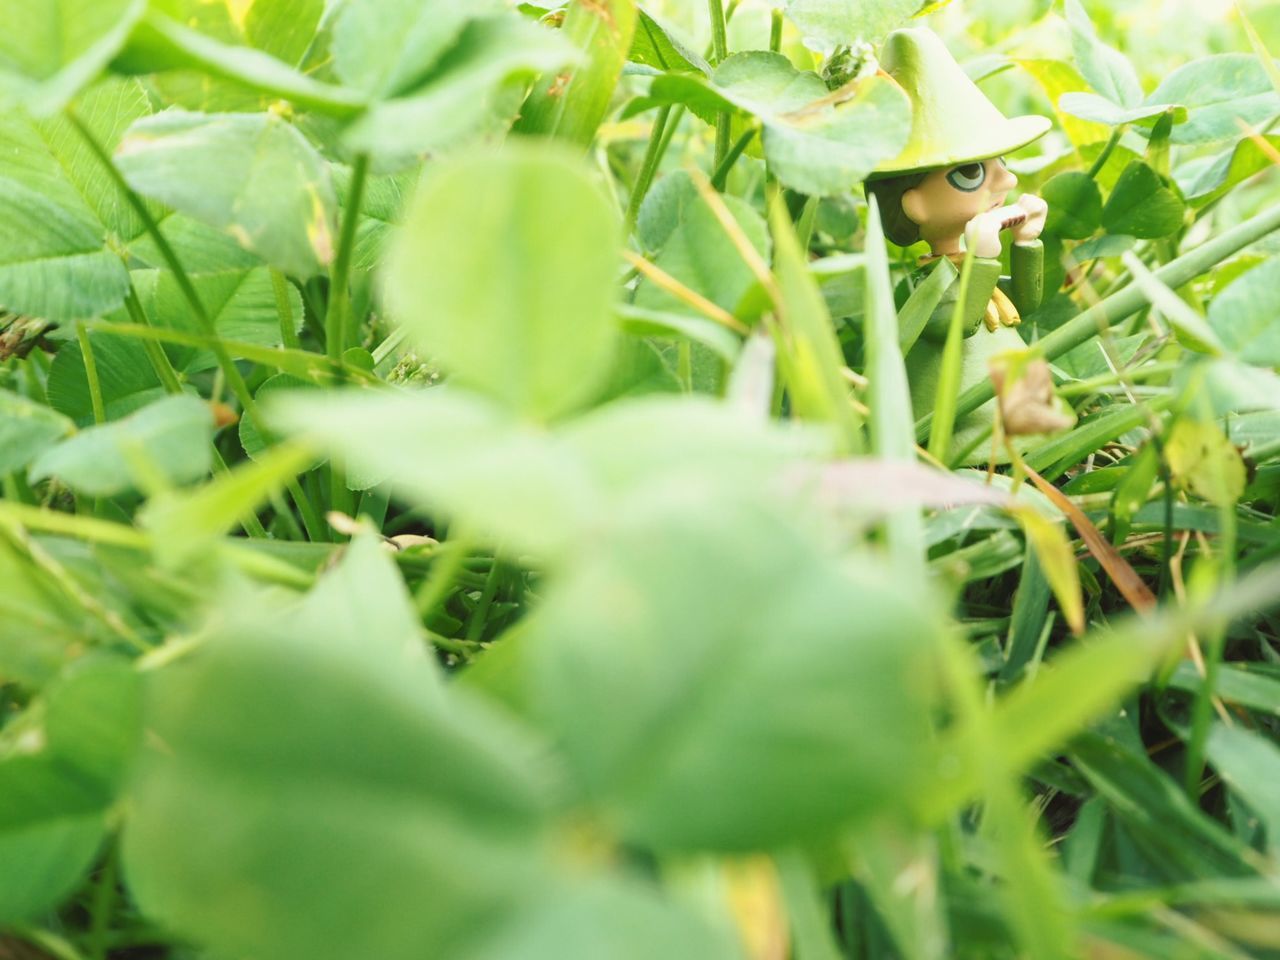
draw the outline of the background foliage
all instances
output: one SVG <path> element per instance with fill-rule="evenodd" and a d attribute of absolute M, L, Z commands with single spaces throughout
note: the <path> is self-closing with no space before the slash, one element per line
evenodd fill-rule
<path fill-rule="evenodd" d="M 1280 955 L 1280 666 L 1275 608 L 1280 598 L 1280 276 L 1277 265 L 1280 5 L 1202 0 L 890 2 L 601 0 L 513 5 L 498 0 L 0 0 L 0 958 L 621 958 L 1266 957 Z M 1078 420 L 992 472 L 945 463 L 954 418 L 992 399 L 994 385 L 942 392 L 932 415 L 913 423 L 902 364 L 941 290 L 926 283 L 896 312 L 893 288 L 921 251 L 888 245 L 859 182 L 906 140 L 910 104 L 874 67 L 875 42 L 913 17 L 935 29 L 1004 112 L 1053 115 L 1055 132 L 1009 165 L 1053 209 L 1046 234 L 1052 296 L 1021 328 Z M 1020 359 L 1004 371 L 1002 425 L 1043 406 Z"/>

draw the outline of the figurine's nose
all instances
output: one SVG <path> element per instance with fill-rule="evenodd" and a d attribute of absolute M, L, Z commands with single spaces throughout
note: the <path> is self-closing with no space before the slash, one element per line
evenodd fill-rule
<path fill-rule="evenodd" d="M 995 168 L 994 189 L 998 191 L 1006 191 L 1010 190 L 1017 185 L 1018 179 L 1015 174 L 1011 171 L 998 159 L 991 162 Z"/>

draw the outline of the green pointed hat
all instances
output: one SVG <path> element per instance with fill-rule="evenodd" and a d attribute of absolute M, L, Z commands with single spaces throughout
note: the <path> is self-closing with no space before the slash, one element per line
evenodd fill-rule
<path fill-rule="evenodd" d="M 1005 117 L 965 73 L 939 38 L 927 28 L 908 28 L 895 31 L 886 38 L 880 60 L 881 66 L 906 91 L 913 108 L 913 124 L 908 144 L 898 156 L 879 165 L 873 175 L 880 178 L 993 158 L 1021 148 L 1043 136 L 1053 124 L 1049 118 L 1039 116 Z"/>

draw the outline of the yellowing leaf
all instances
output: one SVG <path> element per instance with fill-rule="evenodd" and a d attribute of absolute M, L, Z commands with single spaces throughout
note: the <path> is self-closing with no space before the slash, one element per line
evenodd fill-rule
<path fill-rule="evenodd" d="M 1166 444 L 1166 455 L 1171 474 L 1183 488 L 1218 506 L 1233 506 L 1243 495 L 1247 480 L 1245 465 L 1238 450 L 1214 423 L 1180 419 L 1173 429 Z"/>
<path fill-rule="evenodd" d="M 1022 526 L 1027 538 L 1028 546 L 1035 551 L 1045 576 L 1073 633 L 1080 635 L 1086 626 L 1079 574 L 1071 542 L 1062 528 L 1032 507 L 1018 506 L 1011 511 Z"/>

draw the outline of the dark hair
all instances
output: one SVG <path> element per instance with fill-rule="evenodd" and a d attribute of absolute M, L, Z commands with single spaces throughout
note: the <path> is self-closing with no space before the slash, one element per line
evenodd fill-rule
<path fill-rule="evenodd" d="M 910 219 L 903 210 L 902 198 L 905 193 L 921 184 L 928 175 L 928 171 L 868 180 L 864 186 L 866 194 L 876 198 L 885 234 L 895 244 L 906 248 L 920 240 L 919 226 Z"/>

